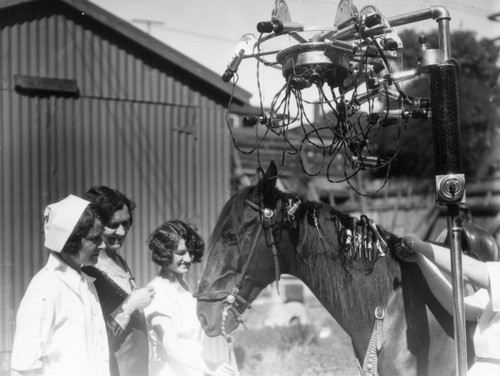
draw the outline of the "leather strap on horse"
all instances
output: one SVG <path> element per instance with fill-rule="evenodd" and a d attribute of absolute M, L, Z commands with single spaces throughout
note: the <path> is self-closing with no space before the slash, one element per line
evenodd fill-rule
<path fill-rule="evenodd" d="M 222 330 L 222 334 L 225 339 L 228 353 L 228 363 L 236 368 L 238 367 L 234 350 L 234 344 L 235 340 L 233 335 L 227 333 L 225 328 L 229 310 L 234 302 L 234 297 L 230 298 L 230 294 L 226 299 L 223 309 L 222 316 L 222 324 L 221 322 Z"/>
<path fill-rule="evenodd" d="M 276 285 L 278 296 L 279 294 L 279 287 L 280 273 L 281 275 L 278 257 L 278 251 L 272 230 L 269 226 L 267 229 L 267 234 L 269 238 L 269 242 L 271 245 L 274 261 L 276 281 Z"/>
<path fill-rule="evenodd" d="M 260 228 L 263 228 L 265 230 L 266 238 L 266 242 L 271 246 L 274 260 L 276 281 L 277 292 L 279 296 L 279 290 L 280 270 L 278 256 L 278 251 L 272 230 L 273 225 L 271 221 L 274 215 L 274 211 L 270 209 L 266 208 L 262 208 L 258 205 L 247 199 L 245 203 L 255 210 L 259 211 L 262 215 L 261 222 L 261 227 L 259 228 L 259 232 L 255 239 L 256 242 L 260 233 Z M 252 247 L 251 253 L 255 248 L 255 243 Z"/>
<path fill-rule="evenodd" d="M 382 328 L 383 320 L 385 315 L 385 311 L 383 307 L 378 306 L 375 310 L 375 321 L 373 330 L 363 362 L 363 366 L 359 365 L 359 361 L 357 361 L 359 376 L 374 376 L 378 375 L 377 369 L 378 363 L 378 353 L 382 345 Z"/>
<path fill-rule="evenodd" d="M 275 267 L 277 289 L 279 295 L 279 287 L 278 283 L 280 276 L 280 270 L 278 256 L 278 249 L 272 231 L 274 225 L 271 220 L 274 216 L 274 211 L 267 208 L 263 208 L 249 200 L 245 200 L 246 204 L 261 214 L 261 223 L 258 229 L 246 260 L 242 270 L 240 278 L 231 292 L 227 291 L 216 291 L 205 293 L 197 293 L 192 295 L 199 300 L 222 300 L 223 307 L 222 318 L 222 332 L 225 337 L 228 338 L 225 327 L 228 314 L 230 310 L 241 323 L 241 315 L 250 304 L 238 294 L 241 289 L 255 252 L 259 240 L 262 232 L 264 229 L 266 244 L 271 245 Z"/>

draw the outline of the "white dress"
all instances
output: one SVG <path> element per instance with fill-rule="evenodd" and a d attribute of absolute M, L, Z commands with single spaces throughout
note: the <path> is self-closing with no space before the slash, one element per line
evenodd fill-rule
<path fill-rule="evenodd" d="M 500 262 L 488 262 L 487 264 L 490 280 L 490 286 L 489 290 L 481 289 L 473 295 L 465 298 L 467 304 L 479 307 L 484 310 L 479 318 L 476 330 L 473 338 L 475 354 L 477 358 L 468 372 L 468 376 L 496 376 L 500 375 Z"/>
<path fill-rule="evenodd" d="M 34 373 L 38 375 L 57 376 L 109 376 L 109 356 L 106 328 L 95 288 L 90 277 L 71 268 L 57 257 L 51 254 L 45 267 L 33 277 L 24 295 L 17 313 L 16 330 L 13 347 L 11 365 L 13 375 Z"/>
<path fill-rule="evenodd" d="M 156 276 L 149 284 L 155 288 L 155 296 L 152 302 L 144 311 L 146 318 L 150 343 L 150 376 L 200 376 L 204 374 L 202 370 L 209 363 L 213 364 L 222 363 L 227 352 L 224 341 L 222 337 L 214 339 L 206 337 L 196 316 L 196 299 L 177 280 L 173 281 Z M 173 320 L 177 332 L 179 353 L 183 353 L 186 357 L 176 355 L 166 354 L 156 333 L 151 326 L 151 319 L 157 315 L 166 316 Z M 218 359 L 206 359 L 205 355 L 210 345 L 212 358 L 215 353 Z"/>

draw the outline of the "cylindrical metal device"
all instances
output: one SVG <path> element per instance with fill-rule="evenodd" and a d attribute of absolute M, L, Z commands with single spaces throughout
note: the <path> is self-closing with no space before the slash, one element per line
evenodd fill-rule
<path fill-rule="evenodd" d="M 350 66 L 346 53 L 337 49 L 329 43 L 323 42 L 313 42 L 296 45 L 285 49 L 277 53 L 277 60 L 282 66 L 282 72 L 284 77 L 288 78 L 295 75 L 307 77 L 314 73 L 320 79 L 324 82 L 326 81 L 332 87 L 338 87 L 348 75 Z"/>
<path fill-rule="evenodd" d="M 430 71 L 430 78 L 432 121 L 434 141 L 435 163 L 435 167 L 436 175 L 455 174 L 461 173 L 460 146 L 460 130 L 458 104 L 457 66 L 450 64 L 443 64 L 434 67 Z"/>
<path fill-rule="evenodd" d="M 452 237 L 450 254 L 452 270 L 454 312 L 454 329 L 456 353 L 456 376 L 465 376 L 467 371 L 466 327 L 465 322 L 463 277 L 462 268 L 461 221 L 459 215 L 459 205 L 465 198 L 465 179 L 461 170 L 460 144 L 459 104 L 458 97 L 457 66 L 452 64 L 441 64 L 429 69 L 430 81 L 432 121 L 434 142 L 436 182 L 436 200 L 438 204 L 446 204 L 448 211 L 448 230 Z"/>

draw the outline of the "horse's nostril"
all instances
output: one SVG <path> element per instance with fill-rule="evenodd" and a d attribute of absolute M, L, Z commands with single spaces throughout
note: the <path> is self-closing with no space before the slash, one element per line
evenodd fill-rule
<path fill-rule="evenodd" d="M 206 329 L 208 325 L 207 321 L 205 317 L 203 315 L 199 314 L 198 317 L 198 319 L 203 329 Z"/>

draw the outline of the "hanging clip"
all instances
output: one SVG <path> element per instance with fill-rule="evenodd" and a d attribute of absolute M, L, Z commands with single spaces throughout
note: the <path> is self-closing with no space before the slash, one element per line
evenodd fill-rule
<path fill-rule="evenodd" d="M 321 233 L 319 227 L 319 222 L 317 214 L 317 212 L 316 208 L 313 208 L 312 216 L 313 218 L 313 222 L 317 232 L 318 236 L 320 239 L 322 238 Z"/>
<path fill-rule="evenodd" d="M 378 251 L 378 255 L 383 257 L 385 254 L 384 249 L 387 249 L 387 244 L 386 242 L 371 219 L 368 219 L 368 224 L 371 230 L 375 236 L 376 238 L 375 243 L 375 247 Z"/>
<path fill-rule="evenodd" d="M 352 232 L 350 229 L 346 228 L 344 232 L 344 245 L 348 250 L 348 254 L 351 259 L 354 255 L 353 240 Z"/>
<path fill-rule="evenodd" d="M 290 223 L 290 225 L 294 228 L 298 227 L 297 226 L 296 220 L 294 215 L 297 210 L 301 204 L 301 200 L 297 198 L 294 202 L 292 198 L 288 198 L 288 203 L 286 207 L 286 211 L 287 215 L 285 218 L 286 222 Z"/>

